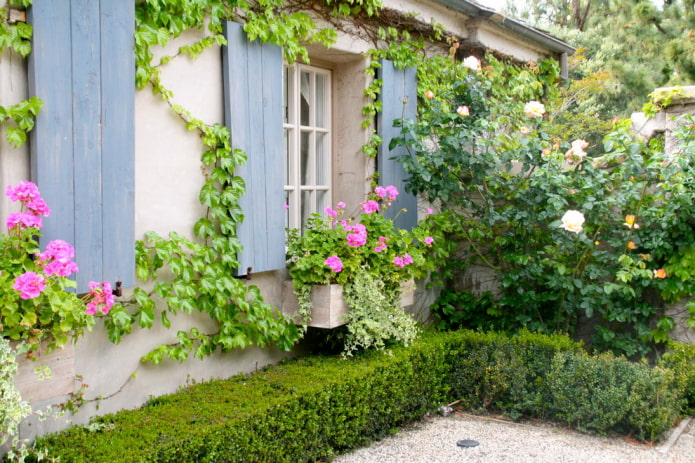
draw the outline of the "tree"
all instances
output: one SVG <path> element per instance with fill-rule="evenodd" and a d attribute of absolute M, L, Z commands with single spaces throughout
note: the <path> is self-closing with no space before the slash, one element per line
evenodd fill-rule
<path fill-rule="evenodd" d="M 571 78 L 576 79 L 590 78 L 597 73 L 608 73 L 604 87 L 584 102 L 584 110 L 589 108 L 605 120 L 616 115 L 624 117 L 640 109 L 654 88 L 692 83 L 695 79 L 695 45 L 693 38 L 695 27 L 695 2 L 691 0 L 666 0 L 660 6 L 649 0 L 575 0 L 568 2 L 557 0 L 528 0 L 521 5 L 508 5 L 509 13 L 524 18 L 540 27 L 547 27 L 551 33 L 582 49 L 587 59 L 575 66 Z"/>

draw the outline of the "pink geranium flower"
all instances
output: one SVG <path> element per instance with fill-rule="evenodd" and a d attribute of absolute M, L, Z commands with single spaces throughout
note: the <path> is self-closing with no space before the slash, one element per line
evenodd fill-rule
<path fill-rule="evenodd" d="M 341 259 L 337 256 L 334 255 L 327 258 L 324 263 L 336 273 L 338 273 L 342 271 L 342 267 L 343 265 Z"/>
<path fill-rule="evenodd" d="M 71 260 L 74 255 L 74 248 L 68 243 L 62 240 L 54 240 L 48 244 L 45 252 L 39 254 L 40 260 L 47 264 L 44 269 L 46 275 L 56 275 L 66 277 L 78 271 L 78 267 L 76 263 Z"/>
<path fill-rule="evenodd" d="M 6 225 L 8 229 L 16 229 L 23 230 L 29 228 L 42 228 L 42 219 L 38 216 L 30 213 L 22 212 L 16 212 L 8 215 L 6 219 Z"/>
<path fill-rule="evenodd" d="M 34 183 L 27 181 L 22 181 L 14 188 L 9 184 L 6 190 L 6 194 L 12 202 L 21 201 L 29 201 L 34 200 L 40 197 L 39 189 Z"/>
<path fill-rule="evenodd" d="M 356 224 L 352 226 L 346 227 L 346 231 L 350 232 L 347 236 L 348 245 L 354 247 L 358 247 L 362 246 L 366 244 L 367 238 L 367 231 L 365 226 L 361 224 Z"/>
<path fill-rule="evenodd" d="M 112 288 L 109 282 L 97 282 L 91 281 L 88 283 L 90 290 L 89 297 L 93 298 L 86 306 L 85 312 L 89 315 L 94 315 L 99 311 L 107 315 L 114 304 L 114 298 Z"/>
<path fill-rule="evenodd" d="M 366 213 L 368 214 L 379 211 L 379 204 L 377 201 L 373 200 L 369 200 L 362 203 L 361 204 L 362 210 Z"/>
<path fill-rule="evenodd" d="M 13 287 L 15 290 L 21 292 L 20 297 L 26 300 L 35 298 L 39 296 L 46 286 L 46 279 L 41 275 L 34 272 L 27 272 L 16 278 Z"/>

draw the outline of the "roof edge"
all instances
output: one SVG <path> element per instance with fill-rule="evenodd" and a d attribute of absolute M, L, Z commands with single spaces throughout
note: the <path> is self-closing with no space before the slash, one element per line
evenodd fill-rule
<path fill-rule="evenodd" d="M 571 55 L 576 51 L 576 48 L 553 36 L 518 20 L 508 17 L 492 9 L 467 0 L 436 0 L 437 2 L 474 18 L 480 18 L 492 21 L 501 27 L 516 33 L 523 37 L 545 46 L 554 52 Z"/>

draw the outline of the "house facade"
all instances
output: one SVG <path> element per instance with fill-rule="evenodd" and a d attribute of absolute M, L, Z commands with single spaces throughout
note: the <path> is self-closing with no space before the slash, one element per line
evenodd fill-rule
<path fill-rule="evenodd" d="M 136 90 L 134 1 L 130 0 L 56 0 L 36 3 L 18 18 L 33 25 L 32 53 L 26 59 L 8 50 L 0 55 L 0 105 L 10 105 L 34 95 L 44 103 L 28 142 L 16 149 L 0 137 L 0 177 L 2 190 L 23 180 L 35 181 L 52 210 L 42 230 L 42 240 L 63 239 L 76 247 L 78 293 L 91 281 L 121 282 L 123 301 L 131 297 L 135 288 L 149 285 L 135 279 L 135 243 L 151 231 L 166 238 L 172 231 L 195 241 L 194 225 L 209 215 L 209 205 L 201 197 L 213 169 L 201 162 L 201 134 L 182 123 L 180 107 L 195 121 L 229 127 L 231 148 L 244 151 L 249 159 L 235 171 L 247 188 L 238 205 L 245 217 L 234 233 L 240 246 L 236 279 L 256 287 L 269 305 L 280 308 L 282 282 L 286 280 L 284 243 L 285 227 L 300 227 L 308 215 L 343 200 L 348 212 L 356 212 L 377 172 L 381 185 L 395 184 L 403 193 L 393 210 L 408 209 L 398 219 L 402 228 L 414 225 L 418 218 L 417 199 L 403 190 L 404 175 L 388 150 L 388 140 L 396 134 L 392 120 L 416 114 L 417 86 L 414 68 L 399 69 L 385 60 L 379 68 L 381 112 L 365 126 L 363 109 L 369 101 L 364 92 L 375 78 L 367 73 L 373 44 L 356 32 L 342 31 L 331 48 L 308 44 L 309 61 L 285 62 L 280 47 L 249 40 L 241 22 L 225 23 L 226 45 L 211 45 L 194 58 L 181 55 L 180 47 L 206 39 L 206 28 L 189 30 L 155 51 L 154 63 L 162 57 L 177 57 L 159 65 L 159 80 L 171 95 L 165 99 L 148 85 Z M 86 423 L 91 416 L 139 406 L 153 396 L 172 392 L 186 383 L 252 371 L 288 355 L 273 347 L 237 349 L 179 363 L 167 360 L 157 365 L 140 362 L 141 357 L 159 345 L 176 342 L 176 333 L 194 325 L 214 332 L 215 324 L 196 311 L 171 317 L 171 327 L 135 328 L 117 344 L 110 343 L 101 322 L 75 345 L 50 355 L 54 378 L 39 382 L 25 365 L 18 381 L 26 399 L 38 409 L 66 400 L 86 382 L 85 403 L 75 415 L 43 421 L 30 418 L 22 431 L 29 436 L 56 430 L 73 423 Z M 487 50 L 526 63 L 552 56 L 563 64 L 573 48 L 545 33 L 472 2 L 460 0 L 384 0 L 384 17 L 414 18 L 423 25 L 438 23 L 460 42 L 460 49 L 482 56 Z M 361 149 L 375 132 L 385 139 L 375 159 L 365 155 Z M 0 205 L 3 217 L 17 207 L 3 196 Z"/>

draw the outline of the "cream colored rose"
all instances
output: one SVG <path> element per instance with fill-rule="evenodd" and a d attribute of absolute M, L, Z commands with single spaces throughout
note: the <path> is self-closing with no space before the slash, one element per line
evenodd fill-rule
<path fill-rule="evenodd" d="M 545 108 L 543 104 L 539 102 L 535 101 L 530 101 L 525 105 L 524 110 L 525 115 L 530 118 L 542 118 L 545 113 Z"/>
<path fill-rule="evenodd" d="M 583 214 L 579 211 L 573 210 L 567 210 L 561 219 L 562 223 L 559 227 L 568 231 L 576 233 L 580 233 L 583 229 L 583 223 L 585 222 L 585 218 Z"/>
<path fill-rule="evenodd" d="M 479 59 L 477 57 L 473 56 L 469 56 L 463 60 L 463 65 L 468 68 L 475 71 L 480 71 L 481 69 L 481 63 Z"/>

